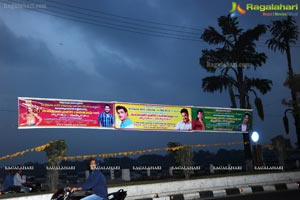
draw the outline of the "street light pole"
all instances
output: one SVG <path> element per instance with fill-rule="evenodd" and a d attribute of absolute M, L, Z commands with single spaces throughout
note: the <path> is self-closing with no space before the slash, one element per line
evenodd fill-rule
<path fill-rule="evenodd" d="M 249 136 L 249 132 L 245 133 L 243 133 L 243 138 L 244 146 L 246 161 L 246 171 L 252 171 L 253 167 L 253 163 L 251 149 L 251 145 Z"/>
<path fill-rule="evenodd" d="M 258 132 L 257 131 L 253 131 L 251 135 L 251 139 L 253 143 L 254 141 L 254 144 L 256 145 L 252 146 L 256 148 L 253 148 L 255 153 L 255 165 L 259 165 L 261 164 L 260 161 L 260 149 L 257 147 L 259 147 L 258 145 L 259 137 L 260 137 Z"/>

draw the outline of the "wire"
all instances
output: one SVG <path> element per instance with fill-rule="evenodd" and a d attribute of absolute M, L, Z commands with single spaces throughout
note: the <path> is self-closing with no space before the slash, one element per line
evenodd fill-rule
<path fill-rule="evenodd" d="M 36 12 L 37 12 L 61 18 L 77 22 L 82 23 L 93 25 L 106 28 L 122 31 L 134 33 L 151 36 L 164 38 L 168 38 L 181 40 L 196 41 L 200 41 L 202 40 L 186 37 L 182 38 L 178 35 L 161 33 L 156 32 L 154 32 L 158 34 L 154 34 L 145 32 L 130 30 L 125 29 L 116 27 L 109 25 L 102 25 L 98 23 L 94 23 L 82 20 L 83 19 L 76 19 L 70 18 L 63 16 L 55 14 L 49 13 L 43 11 L 39 11 L 33 10 Z M 167 36 L 170 35 L 172 36 Z M 176 37 L 177 36 L 179 37 Z"/>
<path fill-rule="evenodd" d="M 129 27 L 123 26 L 124 28 L 115 27 L 114 24 L 100 22 L 96 20 L 88 19 L 66 14 L 64 13 L 59 12 L 50 10 L 46 10 L 47 12 L 43 11 L 46 9 L 41 10 L 29 8 L 25 8 L 32 11 L 49 15 L 65 19 L 77 22 L 93 25 L 97 26 L 102 27 L 108 28 L 116 30 L 129 32 L 136 33 L 144 35 L 159 37 L 164 38 L 168 38 L 181 40 L 194 41 L 201 41 L 201 40 L 196 38 L 183 36 L 184 35 L 179 35 L 167 33 L 152 31 L 155 34 L 139 31 L 125 29 Z M 19 2 L 11 0 L 12 1 L 4 0 L 0 0 L 0 2 L 7 1 L 5 2 L 10 2 L 19 3 Z M 89 21 L 94 21 L 99 23 L 94 23 Z M 74 17 L 72 18 L 69 17 Z M 87 21 L 84 20 L 89 20 Z"/>
<path fill-rule="evenodd" d="M 89 21 L 93 21 L 99 23 L 99 25 L 104 24 L 104 25 L 108 25 L 113 27 L 115 26 L 127 29 L 131 29 L 135 30 L 148 32 L 160 34 L 164 35 L 177 36 L 185 38 L 185 37 L 189 39 L 194 39 L 199 40 L 199 38 L 197 37 L 193 37 L 189 36 L 181 35 L 165 32 L 149 30 L 149 29 L 138 28 L 138 27 L 127 26 L 119 24 L 112 23 L 106 22 L 101 21 L 88 18 L 85 18 L 68 14 L 61 12 L 60 12 L 56 10 L 44 9 L 51 13 L 53 13 L 60 14 L 65 16 L 72 17 L 79 19 L 87 20 Z"/>
<path fill-rule="evenodd" d="M 82 15 L 86 15 L 86 16 L 99 18 L 107 20 L 116 22 L 121 23 L 129 24 L 143 27 L 156 29 L 161 30 L 175 32 L 184 33 L 194 35 L 198 35 L 198 36 L 202 33 L 198 32 L 192 32 L 177 30 L 167 28 L 152 26 L 142 24 L 126 21 L 121 20 L 117 19 L 110 18 L 97 15 L 95 15 L 84 13 L 79 11 L 75 11 L 70 9 L 66 9 L 56 6 L 51 5 L 47 5 L 47 7 L 51 7 L 56 8 L 60 10 L 67 11 L 75 13 Z"/>
<path fill-rule="evenodd" d="M 163 28 L 159 27 L 149 26 L 136 23 L 129 22 L 112 19 L 106 17 L 105 19 L 115 21 L 118 23 L 124 23 L 134 25 L 134 26 L 131 26 L 101 21 L 89 18 L 81 17 L 76 15 L 72 15 L 61 12 L 57 10 L 45 9 L 41 10 L 29 8 L 25 8 L 27 9 L 44 14 L 69 20 L 73 21 L 97 26 L 116 30 L 134 33 L 151 36 L 157 37 L 174 39 L 191 41 L 204 42 L 203 40 L 200 40 L 200 35 L 199 38 L 185 35 L 170 33 L 170 31 L 187 34 L 201 34 L 199 33 L 189 32 Z M 109 14 L 98 10 L 82 8 L 68 4 L 63 3 L 51 0 L 46 0 L 46 1 L 78 9 L 84 10 L 88 10 L 93 12 L 102 13 L 113 16 L 121 18 L 145 22 L 150 23 L 150 21 L 139 20 L 125 17 L 117 15 Z M 101 16 L 87 14 L 81 12 L 68 9 L 64 9 L 57 6 L 47 5 L 47 7 L 53 7 L 65 11 L 74 12 L 82 15 L 86 15 L 90 17 L 95 17 L 99 18 Z M 258 42 L 255 46 L 262 47 L 267 47 L 267 45 L 263 43 Z M 169 31 L 167 32 L 152 30 L 147 29 L 148 28 L 152 28 L 160 30 Z M 21 3 L 18 1 L 11 1 L 5 0 L 4 1 L 8 2 Z M 146 29 L 145 28 L 135 27 L 135 26 L 139 26 L 146 27 Z M 185 28 L 189 28 L 187 27 L 174 26 L 176 27 Z M 157 23 L 156 24 L 165 25 L 167 24 Z M 38 2 L 30 1 L 29 2 L 37 3 Z M 300 46 L 290 46 L 293 47 L 300 47 Z M 206 47 L 209 45 L 207 43 Z M 1 3 L 3 0 L 0 0 Z"/>
<path fill-rule="evenodd" d="M 100 13 L 111 16 L 118 17 L 123 19 L 127 19 L 144 22 L 148 23 L 152 23 L 160 25 L 171 26 L 171 27 L 195 29 L 196 28 L 185 27 L 159 23 L 158 22 L 148 21 L 131 18 L 104 12 L 98 10 L 83 8 L 69 4 L 59 2 L 51 0 L 46 0 L 44 1 L 55 3 L 61 5 L 78 9 L 83 10 L 85 10 L 93 12 Z M 144 25 L 130 22 L 122 21 L 117 20 L 109 18 L 105 18 L 101 17 L 101 18 L 114 21 L 136 25 L 151 28 L 164 30 L 178 32 L 196 35 L 201 35 L 201 33 L 199 32 L 191 32 L 181 31 L 170 29 L 162 28 L 151 26 Z M 48 5 L 46 6 L 52 7 L 63 10 L 65 10 L 77 13 L 82 14 L 89 16 L 100 17 L 100 16 L 91 15 L 84 13 L 67 9 L 65 9 L 55 6 Z M 266 37 L 264 38 L 269 38 L 268 36 L 262 35 L 261 38 Z M 202 31 L 205 29 L 197 29 L 196 30 Z M 265 45 L 264 43 L 261 45 Z"/>
<path fill-rule="evenodd" d="M 144 20 L 133 18 L 117 15 L 110 13 L 109 13 L 94 9 L 84 8 L 77 6 L 76 6 L 69 4 L 64 3 L 51 0 L 44 0 L 46 1 L 62 5 L 75 8 L 78 9 L 94 12 L 99 13 L 101 13 L 105 15 L 116 17 L 120 18 L 125 19 L 136 21 L 147 23 L 159 25 L 171 27 L 174 27 L 183 29 L 187 29 L 199 31 L 203 31 L 203 29 L 196 28 L 192 27 L 181 26 L 168 24 L 164 23 L 157 22 Z"/>
<path fill-rule="evenodd" d="M 17 110 L 13 110 L 5 109 L 0 109 L 0 112 L 19 112 Z"/>

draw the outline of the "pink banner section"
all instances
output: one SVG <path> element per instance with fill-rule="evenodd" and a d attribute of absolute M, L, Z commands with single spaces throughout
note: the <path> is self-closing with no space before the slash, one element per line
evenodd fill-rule
<path fill-rule="evenodd" d="M 113 103 L 87 101 L 71 100 L 48 99 L 28 98 L 18 98 L 18 124 L 19 128 L 35 128 L 33 127 L 46 128 L 72 127 L 93 128 L 104 128 L 102 129 L 114 128 L 114 113 L 113 109 L 114 107 Z"/>

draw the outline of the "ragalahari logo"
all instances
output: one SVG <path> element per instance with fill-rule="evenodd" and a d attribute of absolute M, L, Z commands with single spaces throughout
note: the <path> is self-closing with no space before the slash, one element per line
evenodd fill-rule
<path fill-rule="evenodd" d="M 237 16 L 246 14 L 246 10 L 242 8 L 241 8 L 240 4 L 235 3 L 237 2 L 232 2 L 232 9 L 230 11 L 231 15 L 230 13 L 230 17 L 237 17 Z"/>

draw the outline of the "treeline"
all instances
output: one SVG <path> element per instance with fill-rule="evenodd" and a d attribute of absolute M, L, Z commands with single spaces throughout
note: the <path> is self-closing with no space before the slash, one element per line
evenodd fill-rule
<path fill-rule="evenodd" d="M 114 167 L 120 167 L 120 169 L 132 169 L 133 166 L 161 166 L 162 170 L 167 170 L 173 166 L 178 166 L 179 164 L 176 159 L 176 155 L 172 152 L 165 155 L 153 154 L 142 155 L 136 158 L 124 157 L 107 158 L 98 160 L 99 166 Z M 200 166 L 204 169 L 210 165 L 208 164 L 221 165 L 225 165 L 229 164 L 236 165 L 244 165 L 245 159 L 244 150 L 232 150 L 220 149 L 215 153 L 210 152 L 202 150 L 197 151 L 193 151 L 192 162 L 192 166 Z M 79 160 L 77 161 L 63 161 L 58 165 L 63 166 L 75 166 L 75 170 L 66 170 L 67 172 L 72 173 L 79 173 L 84 172 L 89 169 L 89 160 Z M 24 166 L 33 166 L 35 170 L 28 170 L 23 172 L 28 176 L 44 177 L 47 172 L 46 166 L 48 166 L 47 162 L 46 164 L 29 162 L 24 164 Z M 4 167 L 0 171 L 2 177 L 4 177 L 7 171 Z"/>

